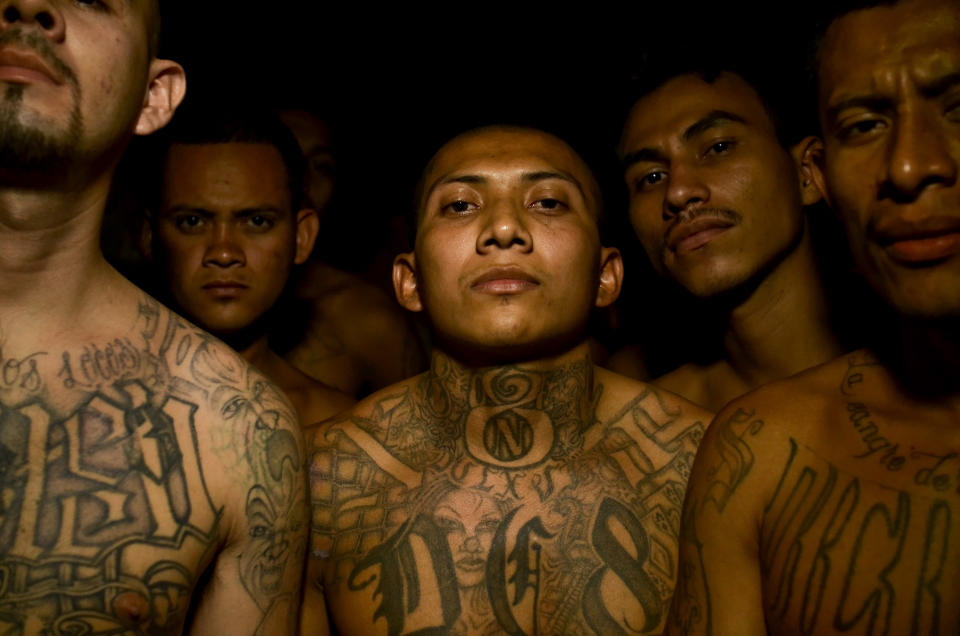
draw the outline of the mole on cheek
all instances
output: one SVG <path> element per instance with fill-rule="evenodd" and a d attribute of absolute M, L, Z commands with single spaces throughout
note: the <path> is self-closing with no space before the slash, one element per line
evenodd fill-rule
<path fill-rule="evenodd" d="M 120 594 L 114 599 L 113 606 L 115 616 L 122 622 L 129 624 L 141 624 L 147 620 L 149 613 L 148 603 L 146 598 L 135 592 L 125 592 Z"/>

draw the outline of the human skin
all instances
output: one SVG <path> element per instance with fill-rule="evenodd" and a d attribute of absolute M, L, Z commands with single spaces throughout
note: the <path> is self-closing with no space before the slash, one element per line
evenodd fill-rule
<path fill-rule="evenodd" d="M 340 632 L 383 634 L 430 628 L 459 633 L 607 633 L 625 623 L 639 633 L 656 633 L 662 625 L 674 577 L 675 537 L 689 462 L 702 435 L 705 412 L 677 397 L 593 366 L 582 328 L 591 307 L 614 301 L 621 281 L 619 254 L 600 245 L 597 235 L 595 186 L 587 168 L 564 143 L 537 130 L 492 128 L 471 132 L 448 143 L 428 166 L 415 253 L 399 256 L 394 267 L 397 296 L 408 309 L 427 311 L 440 344 L 434 351 L 430 371 L 378 392 L 347 413 L 312 431 L 311 489 L 314 508 L 309 583 L 322 585 L 333 623 Z"/>
<path fill-rule="evenodd" d="M 960 464 L 960 389 L 958 385 L 956 309 L 960 292 L 951 282 L 956 271 L 949 220 L 957 218 L 955 167 L 959 154 L 952 102 L 960 60 L 960 13 L 956 3 L 920 0 L 853 11 L 837 19 L 828 30 L 819 53 L 820 109 L 826 148 L 816 180 L 845 223 L 856 263 L 898 319 L 869 350 L 857 352 L 734 401 L 716 417 L 695 461 L 681 535 L 681 573 L 669 623 L 669 633 L 755 634 L 768 633 L 953 633 L 960 622 L 960 611 L 952 600 L 960 596 Z"/>
<path fill-rule="evenodd" d="M 719 333 L 723 354 L 719 359 L 686 363 L 654 382 L 713 410 L 759 385 L 789 376 L 839 355 L 844 350 L 834 334 L 803 207 L 821 199 L 813 180 L 814 160 L 823 149 L 819 139 L 810 136 L 787 148 L 781 143 L 769 112 L 757 92 L 739 75 L 724 71 L 710 82 L 695 74 L 679 74 L 637 101 L 628 115 L 621 142 L 632 225 L 655 269 L 698 299 L 700 304 L 726 321 Z"/>
<path fill-rule="evenodd" d="M 272 351 L 267 341 L 266 325 L 261 320 L 281 296 L 293 268 L 307 259 L 317 233 L 317 218 L 312 209 L 292 210 L 286 168 L 278 151 L 270 144 L 240 143 L 175 144 L 167 151 L 160 208 L 152 222 L 143 226 L 148 233 L 141 242 L 150 252 L 155 244 L 166 270 L 168 288 L 179 309 L 195 323 L 238 348 L 240 354 L 275 383 L 291 400 L 304 427 L 327 418 L 354 404 L 349 397 L 307 377 Z"/>
<path fill-rule="evenodd" d="M 302 442 L 291 406 L 276 388 L 224 346 L 135 288 L 106 263 L 99 249 L 99 229 L 115 165 L 131 134 L 149 134 L 167 123 L 185 93 L 184 70 L 174 62 L 152 58 L 148 41 L 148 2 L 85 3 L 6 0 L 0 8 L 0 150 L 3 180 L 0 194 L 0 360 L 7 371 L 0 382 L 0 570 L 6 573 L 0 598 L 0 631 L 14 633 L 179 633 L 185 629 L 239 633 L 292 632 L 306 532 Z M 283 516 L 271 526 L 260 513 L 265 501 Z M 205 571 L 217 585 L 200 586 Z"/>

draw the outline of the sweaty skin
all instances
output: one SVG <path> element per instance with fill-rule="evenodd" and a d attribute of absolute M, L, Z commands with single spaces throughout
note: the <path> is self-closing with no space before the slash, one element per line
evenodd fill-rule
<path fill-rule="evenodd" d="M 308 580 L 311 590 L 322 586 L 333 624 L 340 633 L 571 634 L 658 633 L 662 628 L 676 576 L 677 532 L 689 466 L 709 414 L 676 396 L 594 367 L 585 332 L 592 307 L 610 305 L 619 293 L 622 269 L 619 251 L 601 246 L 596 222 L 597 186 L 584 162 L 561 140 L 536 130 L 494 127 L 472 131 L 450 141 L 436 154 L 425 172 L 415 252 L 397 256 L 393 275 L 398 298 L 406 309 L 427 312 L 437 341 L 428 372 L 382 390 L 313 432 L 310 471 L 313 512 Z"/>
<path fill-rule="evenodd" d="M 169 121 L 185 93 L 184 70 L 174 62 L 152 57 L 154 2 L 79 2 L 4 0 L 0 5 L 0 474 L 0 634 L 178 634 L 182 633 L 279 634 L 294 632 L 308 522 L 302 438 L 291 406 L 272 384 L 225 346 L 142 293 L 106 263 L 99 248 L 99 231 L 113 173 L 130 135 L 152 133 Z"/>
<path fill-rule="evenodd" d="M 862 308 L 862 319 L 885 325 L 888 331 L 868 349 L 843 357 L 735 400 L 718 415 L 702 444 L 691 478 L 681 537 L 681 575 L 671 613 L 669 634 L 803 634 L 844 632 L 866 634 L 954 634 L 960 624 L 960 482 L 959 287 L 955 284 L 960 268 L 960 200 L 957 180 L 960 149 L 956 109 L 960 63 L 960 8 L 955 1 L 911 0 L 849 12 L 831 23 L 819 51 L 820 111 L 826 149 L 814 175 L 824 195 L 842 218 L 858 268 L 895 314 L 892 321 L 874 309 Z"/>
<path fill-rule="evenodd" d="M 680 510 L 690 463 L 709 415 L 677 397 L 593 366 L 584 345 L 545 371 L 524 364 L 469 370 L 437 352 L 429 372 L 379 392 L 313 433 L 310 471 L 314 512 L 308 585 L 322 584 L 333 623 L 342 633 L 396 634 L 429 627 L 459 634 L 532 633 L 609 634 L 626 624 L 638 633 L 657 633 L 662 628 L 677 573 L 675 563 Z"/>
<path fill-rule="evenodd" d="M 697 299 L 704 323 L 715 322 L 717 356 L 690 361 L 653 382 L 715 412 L 734 398 L 765 383 L 791 375 L 831 359 L 844 351 L 830 324 L 829 309 L 804 208 L 822 198 L 811 178 L 813 158 L 822 150 L 819 139 L 807 137 L 790 147 L 783 146 L 768 110 L 757 91 L 739 75 L 725 71 L 709 82 L 693 73 L 677 75 L 637 101 L 628 115 L 622 138 L 631 222 L 655 269 Z M 625 351 L 618 357 L 621 365 L 632 357 Z"/>

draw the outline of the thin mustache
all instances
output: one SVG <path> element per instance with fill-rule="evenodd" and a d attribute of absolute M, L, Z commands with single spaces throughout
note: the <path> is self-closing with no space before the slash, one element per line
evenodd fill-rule
<path fill-rule="evenodd" d="M 77 80 L 74 71 L 56 55 L 47 39 L 38 33 L 31 31 L 26 33 L 18 28 L 0 33 L 0 46 L 8 44 L 16 44 L 28 49 L 39 55 L 70 83 L 76 86 Z"/>
<path fill-rule="evenodd" d="M 723 208 L 705 208 L 699 207 L 697 208 L 684 209 L 676 218 L 671 227 L 687 222 L 692 221 L 703 216 L 707 216 L 717 218 L 736 224 L 742 222 L 742 215 L 731 209 Z"/>

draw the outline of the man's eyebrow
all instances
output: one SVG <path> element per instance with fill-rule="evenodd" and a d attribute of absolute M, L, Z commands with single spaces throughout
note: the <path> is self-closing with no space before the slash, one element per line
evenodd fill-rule
<path fill-rule="evenodd" d="M 212 212 L 204 208 L 186 204 L 177 204 L 179 205 L 170 206 L 163 209 L 164 213 L 168 214 L 185 212 L 203 216 L 213 216 Z"/>
<path fill-rule="evenodd" d="M 713 110 L 686 128 L 682 134 L 682 139 L 687 142 L 714 127 L 732 122 L 744 124 L 748 123 L 742 116 L 722 110 Z M 666 163 L 670 160 L 663 152 L 654 148 L 643 148 L 625 154 L 622 161 L 622 166 L 625 170 L 635 163 L 646 162 Z"/>
<path fill-rule="evenodd" d="M 695 137 L 700 135 L 712 128 L 721 125 L 729 123 L 738 123 L 743 124 L 748 123 L 742 116 L 722 110 L 713 110 L 687 128 L 683 133 L 682 137 L 684 141 L 689 141 Z"/>
<path fill-rule="evenodd" d="M 283 211 L 276 206 L 268 205 L 261 205 L 259 206 L 254 206 L 248 207 L 238 210 L 234 213 L 237 216 L 251 216 L 264 213 L 272 213 L 279 214 Z"/>
<path fill-rule="evenodd" d="M 537 182 L 552 179 L 559 179 L 567 182 L 573 184 L 584 198 L 586 197 L 580 182 L 570 174 L 560 171 L 534 171 L 536 172 L 524 173 L 521 178 L 527 182 Z"/>
<path fill-rule="evenodd" d="M 444 176 L 435 180 L 425 192 L 423 196 L 425 202 L 436 188 L 442 185 L 452 183 L 483 184 L 487 182 L 486 178 L 479 175 L 465 174 L 453 174 L 455 175 Z"/>
<path fill-rule="evenodd" d="M 960 71 L 955 71 L 928 81 L 920 82 L 920 93 L 926 97 L 939 97 L 952 88 L 960 83 Z"/>
<path fill-rule="evenodd" d="M 893 103 L 890 98 L 877 96 L 871 96 L 857 96 L 845 99 L 831 106 L 826 109 L 826 121 L 833 121 L 842 111 L 853 108 L 862 108 L 870 111 L 882 113 L 890 112 L 893 108 Z"/>
<path fill-rule="evenodd" d="M 658 150 L 653 148 L 642 148 L 624 155 L 622 162 L 624 170 L 636 163 L 643 162 L 652 162 L 667 163 L 668 159 L 665 154 Z"/>

